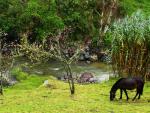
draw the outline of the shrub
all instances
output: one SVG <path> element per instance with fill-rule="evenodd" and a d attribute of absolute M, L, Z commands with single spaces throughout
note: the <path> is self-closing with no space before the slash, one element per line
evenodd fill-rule
<path fill-rule="evenodd" d="M 11 75 L 15 78 L 17 78 L 15 79 L 19 81 L 27 79 L 28 75 L 25 71 L 24 73 L 21 68 L 17 67 L 15 68 L 11 71 Z"/>

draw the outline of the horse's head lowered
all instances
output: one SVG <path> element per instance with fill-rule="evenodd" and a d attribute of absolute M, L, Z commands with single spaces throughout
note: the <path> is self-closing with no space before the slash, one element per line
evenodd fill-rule
<path fill-rule="evenodd" d="M 110 101 L 114 100 L 115 96 L 116 96 L 115 93 L 116 92 L 110 91 Z"/>
<path fill-rule="evenodd" d="M 129 98 L 126 90 L 131 90 L 136 89 L 137 92 L 136 93 L 135 97 L 132 99 L 135 100 L 138 95 L 138 99 L 140 99 L 140 95 L 142 95 L 143 91 L 144 83 L 142 79 L 137 77 L 133 77 L 135 78 L 120 78 L 112 87 L 110 91 L 110 101 L 114 100 L 115 96 L 117 90 L 120 89 L 120 99 L 122 99 L 122 92 L 124 91 L 126 95 L 128 101 Z"/>

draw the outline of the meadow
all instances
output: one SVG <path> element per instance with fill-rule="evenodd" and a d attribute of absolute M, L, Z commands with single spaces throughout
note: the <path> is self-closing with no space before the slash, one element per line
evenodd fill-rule
<path fill-rule="evenodd" d="M 71 96 L 69 90 L 68 83 L 61 81 L 56 80 L 54 77 L 50 76 L 38 76 L 32 75 L 25 80 L 23 80 L 15 85 L 4 89 L 4 96 L 0 96 L 0 113 L 150 113 L 150 82 L 145 82 L 144 92 L 140 100 L 131 101 L 133 100 L 131 98 L 135 95 L 135 91 L 128 91 L 129 93 L 129 97 L 130 97 L 129 101 L 126 101 L 126 97 L 124 93 L 123 94 L 123 100 L 119 100 L 119 95 L 120 91 L 117 91 L 117 96 L 115 100 L 110 102 L 109 97 L 109 92 L 112 86 L 117 79 L 118 78 L 112 79 L 107 82 L 96 84 L 85 84 L 87 85 L 76 84 L 76 90 L 75 95 Z M 50 83 L 48 87 L 42 85 L 44 80 L 46 80 L 48 79 Z"/>

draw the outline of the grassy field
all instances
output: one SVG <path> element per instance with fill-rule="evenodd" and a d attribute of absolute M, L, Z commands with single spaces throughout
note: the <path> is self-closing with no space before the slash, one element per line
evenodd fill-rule
<path fill-rule="evenodd" d="M 117 99 L 114 101 L 110 102 L 109 99 L 109 92 L 112 85 L 115 81 L 115 79 L 104 83 L 98 84 L 80 85 L 76 84 L 76 93 L 74 96 L 70 96 L 70 94 L 68 88 L 68 84 L 61 81 L 56 80 L 49 76 L 43 77 L 36 76 L 32 76 L 25 80 L 21 82 L 12 87 L 6 88 L 5 88 L 4 92 L 4 96 L 0 96 L 0 113 L 150 113 L 150 82 L 145 83 L 144 92 L 140 100 L 131 101 L 131 98 L 127 103 L 126 98 L 124 93 L 122 102 Z M 51 83 L 50 87 L 46 87 L 42 86 L 43 81 L 47 79 L 49 79 L 50 84 Z M 132 98 L 135 94 L 134 90 L 133 92 L 129 92 L 129 97 Z M 119 90 L 117 93 L 117 98 L 119 98 Z"/>

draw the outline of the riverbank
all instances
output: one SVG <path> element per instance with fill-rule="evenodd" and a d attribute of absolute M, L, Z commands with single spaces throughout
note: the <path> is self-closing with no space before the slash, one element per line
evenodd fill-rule
<path fill-rule="evenodd" d="M 70 96 L 68 85 L 69 84 L 62 82 L 64 81 L 59 81 L 54 78 L 50 76 L 31 76 L 27 78 L 29 79 L 24 80 L 21 82 L 11 87 L 7 88 L 5 88 L 4 92 L 4 96 L 0 96 L 0 113 L 72 113 L 125 113 L 149 113 L 150 111 L 149 107 L 150 105 L 150 82 L 145 83 L 144 92 L 140 100 L 132 101 L 131 98 L 128 102 L 124 99 L 126 99 L 125 94 L 123 94 L 123 100 L 121 101 L 116 100 L 112 102 L 109 101 L 109 92 L 111 87 L 116 80 L 117 79 L 112 79 L 107 82 L 106 82 L 99 84 L 94 84 L 82 85 L 76 84 L 76 93 L 74 96 Z M 51 83 L 50 87 L 46 87 L 42 86 L 43 81 L 49 79 L 50 85 Z M 132 98 L 135 94 L 134 90 L 133 92 L 129 92 L 129 97 Z M 117 93 L 117 100 L 119 97 L 119 90 Z"/>

